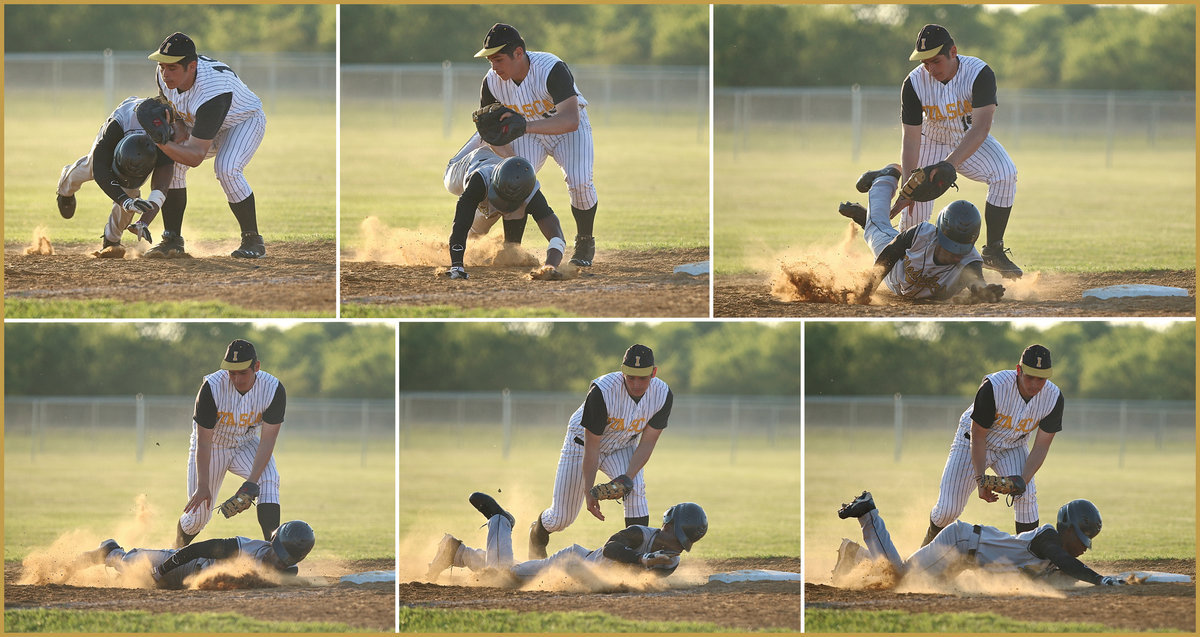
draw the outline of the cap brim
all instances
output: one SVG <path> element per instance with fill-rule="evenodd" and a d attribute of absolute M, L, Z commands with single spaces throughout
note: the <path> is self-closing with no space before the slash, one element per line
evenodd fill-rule
<path fill-rule="evenodd" d="M 494 47 L 488 48 L 483 48 L 476 53 L 473 57 L 480 58 L 484 58 L 496 53 L 503 49 L 506 45 L 502 45 Z"/>
<path fill-rule="evenodd" d="M 925 51 L 921 51 L 916 49 L 910 54 L 909 61 L 923 61 L 931 58 L 941 53 L 946 47 L 945 43 L 943 45 L 933 49 Z"/>
<path fill-rule="evenodd" d="M 256 360 L 252 359 L 244 362 L 236 362 L 222 361 L 220 369 L 232 371 L 239 371 L 244 370 L 252 366 L 255 361 Z"/>
<path fill-rule="evenodd" d="M 1044 369 L 1039 369 L 1021 363 L 1022 372 L 1027 375 L 1039 378 L 1047 379 L 1051 378 L 1052 372 L 1052 368 Z"/>
<path fill-rule="evenodd" d="M 172 56 L 156 51 L 148 56 L 148 59 L 158 62 L 171 64 L 178 63 L 183 60 L 186 56 Z"/>
<path fill-rule="evenodd" d="M 636 376 L 640 377 L 651 376 L 653 373 L 654 367 L 638 368 L 631 367 L 623 364 L 621 367 L 621 371 L 625 374 L 632 376 Z"/>

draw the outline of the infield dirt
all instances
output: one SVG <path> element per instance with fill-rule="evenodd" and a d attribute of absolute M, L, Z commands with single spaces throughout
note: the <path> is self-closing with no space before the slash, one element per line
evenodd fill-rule
<path fill-rule="evenodd" d="M 1073 622 L 1101 624 L 1117 631 L 1179 631 L 1190 633 L 1195 631 L 1195 584 L 1163 583 L 1110 587 L 1080 586 L 1063 591 L 1064 596 L 1001 596 L 997 594 L 963 596 L 927 593 L 899 593 L 888 590 L 852 590 L 808 581 L 805 585 L 805 608 L 831 610 L 897 610 L 910 613 L 991 613 L 1016 620 L 1032 622 Z M 1100 572 L 1111 573 L 1139 570 L 1152 570 L 1195 575 L 1195 560 L 1166 560 L 1122 561 L 1088 563 Z"/>
<path fill-rule="evenodd" d="M 669 587 L 655 592 L 628 591 L 605 593 L 592 593 L 543 590 L 525 590 L 472 586 L 446 586 L 421 582 L 400 583 L 399 599 L 401 606 L 467 610 L 504 609 L 520 612 L 603 612 L 629 620 L 671 622 L 709 622 L 724 628 L 742 631 L 773 629 L 800 630 L 802 589 L 800 581 L 791 581 L 687 584 L 673 581 L 674 577 L 668 579 Z M 698 566 L 705 581 L 709 574 L 745 569 L 761 569 L 800 572 L 801 560 L 795 557 L 777 558 L 740 558 L 720 560 L 704 560 Z M 696 567 L 698 560 L 688 560 L 688 566 Z"/>
<path fill-rule="evenodd" d="M 109 299 L 126 302 L 149 302 L 214 301 L 253 311 L 284 314 L 294 312 L 334 314 L 336 301 L 335 241 L 271 242 L 268 236 L 267 257 L 253 260 L 235 259 L 228 254 L 237 247 L 237 240 L 218 242 L 188 242 L 187 248 L 192 258 L 158 259 L 139 258 L 132 247 L 123 259 L 102 259 L 91 256 L 98 246 L 69 245 L 54 246 L 54 254 L 26 254 L 26 246 L 6 243 L 4 269 L 5 297 L 40 301 Z"/>

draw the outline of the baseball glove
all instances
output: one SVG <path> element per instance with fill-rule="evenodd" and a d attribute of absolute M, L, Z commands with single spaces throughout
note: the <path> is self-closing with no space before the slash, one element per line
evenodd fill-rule
<path fill-rule="evenodd" d="M 494 146 L 504 146 L 526 133 L 526 120 L 521 114 L 497 102 L 487 105 L 473 112 L 472 118 L 483 141 Z"/>
<path fill-rule="evenodd" d="M 956 180 L 957 175 L 954 165 L 944 160 L 935 164 L 914 170 L 900 191 L 899 197 L 910 201 L 921 202 L 931 201 L 941 196 L 953 185 L 957 191 Z"/>
<path fill-rule="evenodd" d="M 171 104 L 162 96 L 143 100 L 136 108 L 136 115 L 140 125 L 156 144 L 164 144 L 174 139 L 174 131 L 173 122 L 177 119 L 177 115 Z"/>
<path fill-rule="evenodd" d="M 257 484 L 247 481 L 238 489 L 236 493 L 220 505 L 219 509 L 227 519 L 247 509 L 252 505 L 259 494 L 259 488 Z"/>
<path fill-rule="evenodd" d="M 621 475 L 607 483 L 601 484 L 592 487 L 590 491 L 592 497 L 598 500 L 605 500 L 618 499 L 623 497 L 633 489 L 633 483 L 632 479 L 625 475 Z"/>
<path fill-rule="evenodd" d="M 1024 480 L 1020 475 L 1016 475 L 1004 477 L 994 475 L 984 474 L 977 479 L 978 485 L 988 489 L 994 493 L 1017 497 L 1024 494 L 1026 490 L 1026 485 Z"/>

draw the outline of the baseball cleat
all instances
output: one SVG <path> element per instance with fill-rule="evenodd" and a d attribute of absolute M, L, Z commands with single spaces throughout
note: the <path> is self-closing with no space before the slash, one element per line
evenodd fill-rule
<path fill-rule="evenodd" d="M 1004 248 L 1003 240 L 985 245 L 981 252 L 984 267 L 999 272 L 1003 278 L 1015 279 L 1023 277 L 1023 271 L 1010 258 L 1011 250 Z"/>
<path fill-rule="evenodd" d="M 183 237 L 177 233 L 169 231 L 163 231 L 161 242 L 153 247 L 144 254 L 144 258 L 174 258 L 187 256 Z"/>
<path fill-rule="evenodd" d="M 475 508 L 489 521 L 494 515 L 501 515 L 508 519 L 511 526 L 515 525 L 515 519 L 513 515 L 502 508 L 493 497 L 481 492 L 474 492 L 469 497 L 469 502 Z"/>
<path fill-rule="evenodd" d="M 90 565 L 96 565 L 103 564 L 110 553 L 122 547 L 113 539 L 107 539 L 101 543 L 99 547 L 83 554 L 83 563 Z"/>
<path fill-rule="evenodd" d="M 450 534 L 446 534 L 439 543 L 438 550 L 433 560 L 430 564 L 426 575 L 426 579 L 432 582 L 444 571 L 453 566 L 454 558 L 458 548 L 462 546 L 462 542 Z"/>
<path fill-rule="evenodd" d="M 867 171 L 861 175 L 856 184 L 856 190 L 861 193 L 867 193 L 875 180 L 881 176 L 890 176 L 900 179 L 900 168 L 895 164 L 890 164 L 879 170 Z"/>
<path fill-rule="evenodd" d="M 73 195 L 65 196 L 61 195 L 57 195 L 57 205 L 61 216 L 65 219 L 69 219 L 74 216 L 76 209 L 76 197 Z"/>
<path fill-rule="evenodd" d="M 231 253 L 231 257 L 238 258 L 259 258 L 265 256 L 265 246 L 262 235 L 258 233 L 242 233 L 241 243 L 239 248 Z"/>
<path fill-rule="evenodd" d="M 549 533 L 541 524 L 540 513 L 530 526 L 528 557 L 530 559 L 543 559 L 547 557 L 547 548 L 549 540 Z"/>
<path fill-rule="evenodd" d="M 577 266 L 591 266 L 593 262 L 595 254 L 595 241 L 593 236 L 576 235 L 573 254 L 569 262 Z"/>
<path fill-rule="evenodd" d="M 843 216 L 848 218 L 856 223 L 860 227 L 865 229 L 865 225 L 867 216 L 867 210 L 860 204 L 852 202 L 844 202 L 839 205 L 839 213 Z"/>
<path fill-rule="evenodd" d="M 872 496 L 869 492 L 865 491 L 848 504 L 843 504 L 838 513 L 839 518 L 845 519 L 852 518 L 858 518 L 876 508 Z"/>
<path fill-rule="evenodd" d="M 449 278 L 453 280 L 465 280 L 469 278 L 468 274 L 462 266 L 453 266 L 446 273 Z"/>

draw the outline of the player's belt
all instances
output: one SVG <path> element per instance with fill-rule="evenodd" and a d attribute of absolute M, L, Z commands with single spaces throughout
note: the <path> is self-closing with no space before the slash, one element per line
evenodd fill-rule
<path fill-rule="evenodd" d="M 975 559 L 979 542 L 981 538 L 981 534 L 982 526 L 977 524 L 973 526 L 973 532 L 976 536 L 973 543 L 974 547 L 967 550 L 968 558 Z"/>
<path fill-rule="evenodd" d="M 578 437 L 573 437 L 573 442 L 581 446 L 583 446 L 585 442 Z"/>

